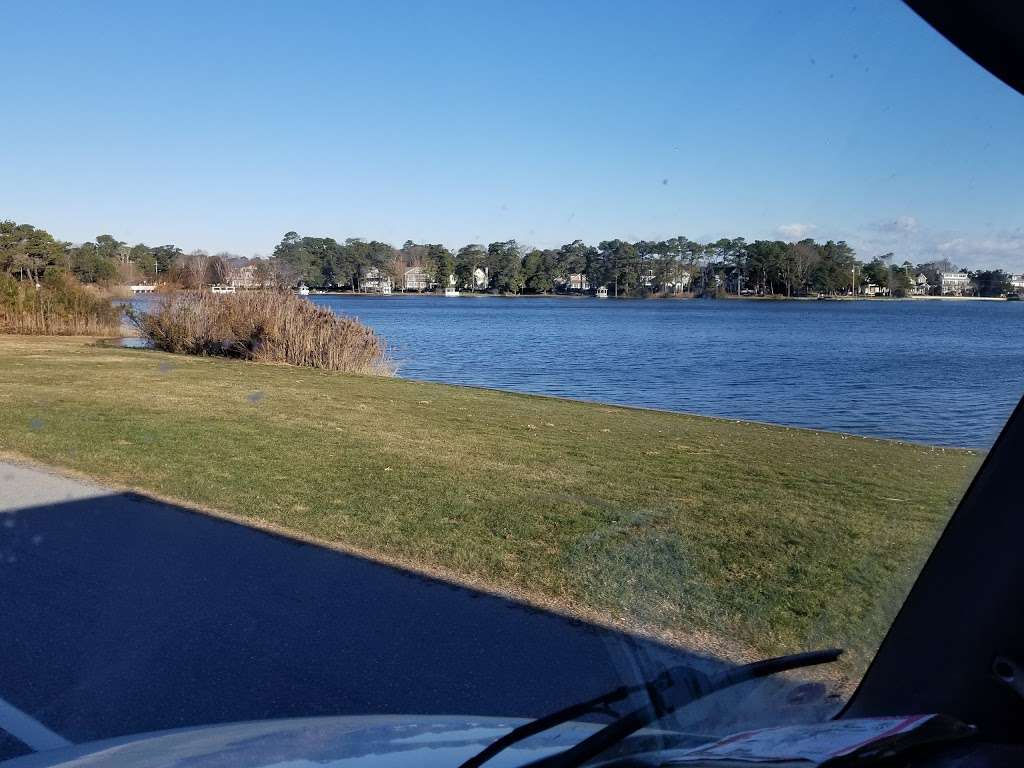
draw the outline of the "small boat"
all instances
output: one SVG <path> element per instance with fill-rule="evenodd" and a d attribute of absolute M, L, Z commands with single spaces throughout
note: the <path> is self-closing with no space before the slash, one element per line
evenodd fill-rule
<path fill-rule="evenodd" d="M 300 284 L 297 290 L 297 294 L 301 296 L 308 296 L 310 293 L 310 289 L 304 284 Z"/>
<path fill-rule="evenodd" d="M 460 296 L 460 292 L 455 288 L 450 286 L 445 289 L 444 295 L 447 297 L 456 297 Z"/>
<path fill-rule="evenodd" d="M 211 292 L 215 294 L 233 294 L 237 291 L 234 285 L 215 284 L 211 286 Z"/>
<path fill-rule="evenodd" d="M 1008 292 L 1006 295 L 1006 301 L 1020 301 L 1021 299 L 1019 292 Z"/>
<path fill-rule="evenodd" d="M 606 286 L 600 286 L 596 291 L 596 298 L 608 298 L 608 290 Z"/>

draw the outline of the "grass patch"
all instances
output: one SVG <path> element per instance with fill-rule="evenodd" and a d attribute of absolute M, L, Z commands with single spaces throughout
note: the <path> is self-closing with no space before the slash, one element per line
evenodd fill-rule
<path fill-rule="evenodd" d="M 471 582 L 519 590 L 631 625 L 639 624 L 734 652 L 774 653 L 835 644 L 855 648 L 852 671 L 871 653 L 980 458 L 976 453 L 778 427 L 399 380 L 97 346 L 80 340 L 0 337 L 0 448 L 107 480 L 167 495 L 404 561 L 445 569 Z"/>

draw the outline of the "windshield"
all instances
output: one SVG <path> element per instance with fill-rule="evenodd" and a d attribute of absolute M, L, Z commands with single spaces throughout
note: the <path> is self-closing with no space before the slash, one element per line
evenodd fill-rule
<path fill-rule="evenodd" d="M 683 665 L 711 679 L 762 658 L 837 647 L 838 661 L 731 683 L 644 724 L 698 743 L 758 727 L 827 721 L 848 701 L 961 496 L 1021 395 L 1024 356 L 1024 236 L 1021 232 L 1024 101 L 899 3 L 652 4 L 448 4 L 10 7 L 10 35 L 0 54 L 12 107 L 0 126 L 0 750 L 0 759 L 111 738 L 193 726 L 306 717 L 379 717 L 374 727 L 458 721 L 484 745 L 516 725 L 628 685 L 633 708 L 652 695 L 642 684 Z M 574 720 L 606 724 L 610 713 L 586 711 Z M 280 759 L 303 757 L 299 737 Z"/>

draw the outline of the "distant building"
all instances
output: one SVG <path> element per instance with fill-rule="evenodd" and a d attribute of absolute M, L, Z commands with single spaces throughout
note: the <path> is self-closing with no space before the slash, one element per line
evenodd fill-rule
<path fill-rule="evenodd" d="M 432 284 L 428 272 L 422 267 L 412 267 L 404 271 L 403 278 L 403 290 L 408 291 L 419 291 L 428 290 Z"/>
<path fill-rule="evenodd" d="M 566 285 L 567 289 L 571 291 L 585 292 L 590 290 L 590 284 L 585 274 L 579 273 L 573 273 L 569 275 Z"/>
<path fill-rule="evenodd" d="M 960 272 L 952 273 L 941 273 L 940 278 L 940 291 L 941 295 L 950 295 L 959 296 L 969 291 L 970 285 L 970 278 L 966 273 Z"/>
<path fill-rule="evenodd" d="M 931 287 L 926 275 L 919 273 L 910 287 L 909 290 L 910 295 L 916 295 L 921 296 L 929 294 Z"/>
<path fill-rule="evenodd" d="M 1011 275 L 1010 278 L 1011 290 L 1018 292 L 1024 291 L 1024 274 Z"/>
<path fill-rule="evenodd" d="M 391 277 L 375 266 L 362 268 L 359 280 L 359 289 L 361 292 L 390 294 L 392 290 L 392 284 Z"/>
<path fill-rule="evenodd" d="M 231 270 L 229 278 L 230 284 L 237 288 L 248 289 L 254 289 L 262 287 L 258 274 L 257 265 L 253 264 L 247 264 Z"/>
<path fill-rule="evenodd" d="M 863 295 L 870 296 L 886 296 L 890 295 L 890 290 L 888 287 L 875 284 L 871 282 L 869 282 L 863 285 Z"/>
<path fill-rule="evenodd" d="M 687 272 L 683 272 L 665 282 L 665 290 L 670 292 L 677 293 L 681 292 L 687 289 L 691 282 L 691 275 Z"/>

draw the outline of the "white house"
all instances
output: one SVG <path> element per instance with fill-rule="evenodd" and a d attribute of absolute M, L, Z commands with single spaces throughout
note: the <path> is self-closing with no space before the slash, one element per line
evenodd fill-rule
<path fill-rule="evenodd" d="M 248 289 L 258 288 L 262 287 L 261 283 L 258 279 L 256 264 L 247 264 L 230 271 L 230 283 L 237 288 Z"/>
<path fill-rule="evenodd" d="M 1017 274 L 1015 275 L 1011 274 L 1010 278 L 1011 290 L 1018 292 L 1024 291 L 1024 274 Z"/>
<path fill-rule="evenodd" d="M 472 277 L 472 290 L 486 290 L 489 284 L 489 276 L 487 268 L 479 268 L 474 269 Z"/>
<path fill-rule="evenodd" d="M 403 290 L 408 291 L 421 291 L 429 289 L 431 282 L 427 271 L 422 267 L 417 266 L 406 269 L 403 275 Z"/>
<path fill-rule="evenodd" d="M 687 289 L 691 282 L 691 275 L 687 272 L 682 272 L 666 282 L 664 287 L 666 291 L 677 293 L 681 292 Z"/>
<path fill-rule="evenodd" d="M 867 296 L 872 296 L 883 295 L 886 289 L 878 285 L 868 281 L 863 287 L 863 294 Z"/>
<path fill-rule="evenodd" d="M 573 273 L 568 276 L 567 286 L 568 290 L 573 291 L 585 292 L 590 290 L 590 284 L 585 274 L 579 273 Z"/>
<path fill-rule="evenodd" d="M 909 290 L 910 295 L 917 295 L 919 296 L 928 295 L 931 285 L 928 283 L 927 276 L 922 273 L 917 274 L 913 283 L 910 287 Z"/>
<path fill-rule="evenodd" d="M 390 276 L 383 272 L 377 267 L 362 268 L 359 283 L 359 289 L 362 292 L 375 293 L 391 293 L 392 283 Z"/>
<path fill-rule="evenodd" d="M 940 274 L 940 293 L 943 295 L 953 295 L 957 296 L 962 295 L 969 290 L 970 284 L 970 278 L 966 273 L 960 272 Z"/>

